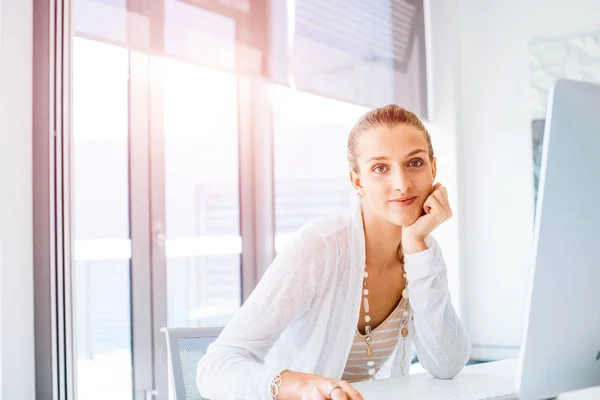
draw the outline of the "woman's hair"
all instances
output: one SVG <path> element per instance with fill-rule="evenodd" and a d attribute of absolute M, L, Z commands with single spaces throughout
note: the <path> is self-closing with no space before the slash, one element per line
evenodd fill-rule
<path fill-rule="evenodd" d="M 371 110 L 362 116 L 351 130 L 349 134 L 347 145 L 348 159 L 350 168 L 355 172 L 359 171 L 357 160 L 358 157 L 357 150 L 358 139 L 361 133 L 374 128 L 383 126 L 391 128 L 397 125 L 404 124 L 415 128 L 422 132 L 428 144 L 428 151 L 430 160 L 434 159 L 434 153 L 430 135 L 425 127 L 418 117 L 413 113 L 397 105 L 389 105 Z"/>

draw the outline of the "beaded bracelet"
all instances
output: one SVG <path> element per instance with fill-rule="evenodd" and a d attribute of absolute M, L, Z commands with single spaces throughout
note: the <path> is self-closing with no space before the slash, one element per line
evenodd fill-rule
<path fill-rule="evenodd" d="M 286 371 L 287 371 L 287 369 L 283 369 L 273 378 L 270 384 L 270 388 L 271 398 L 273 400 L 275 400 L 277 395 L 279 394 L 279 387 L 280 387 L 282 383 L 282 379 L 281 374 Z"/>

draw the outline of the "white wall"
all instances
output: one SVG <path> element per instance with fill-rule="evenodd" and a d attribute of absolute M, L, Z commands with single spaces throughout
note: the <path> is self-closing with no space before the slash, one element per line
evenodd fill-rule
<path fill-rule="evenodd" d="M 461 286 L 461 269 L 459 231 L 461 216 L 458 200 L 458 164 L 456 148 L 456 96 L 455 87 L 458 70 L 458 56 L 456 52 L 458 38 L 457 31 L 458 0 L 431 1 L 426 2 L 425 11 L 427 46 L 428 77 L 430 121 L 426 124 L 431 136 L 437 160 L 437 181 L 447 187 L 450 203 L 453 209 L 453 218 L 437 229 L 434 235 L 442 248 L 448 271 L 449 288 L 451 293 L 453 304 L 462 319 L 466 318 Z"/>
<path fill-rule="evenodd" d="M 463 318 L 470 332 L 474 347 L 473 357 L 498 358 L 516 355 L 521 341 L 528 284 L 531 275 L 533 219 L 533 172 L 531 129 L 530 80 L 528 49 L 529 41 L 536 39 L 600 31 L 600 0 L 577 0 L 566 2 L 559 0 L 514 0 L 500 1 L 454 0 L 450 3 L 432 1 L 432 48 L 442 52 L 431 54 L 448 60 L 447 68 L 433 68 L 434 113 L 433 123 L 456 140 L 460 253 Z M 447 54 L 448 50 L 459 55 L 452 61 Z"/>
<path fill-rule="evenodd" d="M 0 399 L 35 399 L 33 299 L 32 213 L 32 9 L 32 0 L 0 0 L 0 212 Z"/>
<path fill-rule="evenodd" d="M 519 346 L 532 256 L 533 196 L 533 172 L 532 145 L 530 129 L 529 83 L 526 24 L 535 22 L 536 18 L 527 18 L 525 2 L 514 0 L 503 2 L 479 2 L 472 0 L 459 0 L 460 34 L 460 94 L 458 98 L 458 130 L 459 172 L 461 179 L 460 199 L 463 212 L 461 236 L 462 240 L 463 284 L 465 289 L 468 327 L 472 339 L 474 357 L 491 357 L 508 355 L 494 350 Z"/>

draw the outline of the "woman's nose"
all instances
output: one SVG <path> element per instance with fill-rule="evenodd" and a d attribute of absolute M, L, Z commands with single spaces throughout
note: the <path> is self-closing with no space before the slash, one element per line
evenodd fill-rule
<path fill-rule="evenodd" d="M 412 182 L 410 176 L 406 172 L 401 170 L 395 173 L 393 183 L 394 189 L 403 193 L 407 192 L 412 186 Z"/>

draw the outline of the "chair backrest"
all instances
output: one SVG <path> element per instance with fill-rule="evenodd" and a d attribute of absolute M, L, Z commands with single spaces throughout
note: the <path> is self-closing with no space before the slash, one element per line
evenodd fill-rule
<path fill-rule="evenodd" d="M 223 328 L 207 328 L 195 327 L 193 328 L 163 328 L 161 329 L 166 335 L 169 369 L 175 400 L 206 400 L 199 394 L 196 384 L 196 377 L 197 365 L 199 361 L 206 353 L 207 347 L 211 343 L 218 337 Z"/>

